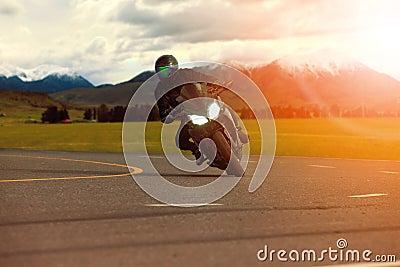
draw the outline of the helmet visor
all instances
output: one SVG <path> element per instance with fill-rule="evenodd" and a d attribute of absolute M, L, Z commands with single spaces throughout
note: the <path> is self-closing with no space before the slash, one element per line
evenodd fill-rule
<path fill-rule="evenodd" d="M 178 67 L 177 65 L 168 65 L 166 66 L 158 66 L 156 69 L 157 73 L 160 78 L 166 78 L 170 77 L 175 70 L 179 68 Z"/>

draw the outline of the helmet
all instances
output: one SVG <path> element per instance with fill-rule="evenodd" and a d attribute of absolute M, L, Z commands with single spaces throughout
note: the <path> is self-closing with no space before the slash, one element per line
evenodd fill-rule
<path fill-rule="evenodd" d="M 166 78 L 170 77 L 172 73 L 176 71 L 178 68 L 178 62 L 176 58 L 174 56 L 170 55 L 162 55 L 156 60 L 155 65 L 155 70 L 159 77 L 162 78 Z"/>

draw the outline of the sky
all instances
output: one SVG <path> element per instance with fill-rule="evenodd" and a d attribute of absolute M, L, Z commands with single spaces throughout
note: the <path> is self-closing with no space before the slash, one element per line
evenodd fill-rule
<path fill-rule="evenodd" d="M 180 62 L 201 61 L 236 62 L 247 65 L 267 63 L 284 56 L 332 54 L 358 61 L 380 72 L 386 73 L 400 81 L 400 1 L 378 0 L 250 0 L 246 1 L 238 0 L 162 0 L 122 1 L 94 0 L 1 0 L 0 5 L 0 65 L 12 65 L 28 69 L 43 64 L 54 64 L 73 69 L 96 85 L 106 83 L 116 83 L 128 80 L 144 70 L 151 69 L 157 57 L 163 54 L 174 54 Z"/>

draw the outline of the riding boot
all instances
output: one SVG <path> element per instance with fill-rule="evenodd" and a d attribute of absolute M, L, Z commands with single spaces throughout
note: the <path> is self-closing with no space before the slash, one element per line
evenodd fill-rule
<path fill-rule="evenodd" d="M 238 128 L 237 126 L 238 136 L 240 140 L 243 144 L 247 144 L 249 141 L 250 140 L 249 135 L 248 135 L 242 131 L 241 127 L 238 126 Z"/>
<path fill-rule="evenodd" d="M 206 159 L 202 153 L 197 149 L 194 151 L 192 151 L 192 154 L 195 156 L 196 160 L 196 165 L 198 165 L 198 166 L 202 164 Z"/>

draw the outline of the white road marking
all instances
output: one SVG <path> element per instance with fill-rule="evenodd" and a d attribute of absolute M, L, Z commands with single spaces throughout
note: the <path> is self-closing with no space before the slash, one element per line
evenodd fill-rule
<path fill-rule="evenodd" d="M 143 170 L 139 168 L 120 164 L 106 162 L 102 162 L 89 160 L 78 159 L 64 158 L 60 158 L 54 157 L 56 158 L 50 157 L 38 156 L 18 155 L 10 154 L 6 154 L 4 155 L 0 155 L 0 157 L 11 157 L 26 158 L 39 159 L 52 160 L 63 161 L 78 162 L 96 164 L 111 166 L 123 167 L 124 168 L 132 169 L 136 172 L 133 174 L 138 174 L 143 172 Z"/>
<path fill-rule="evenodd" d="M 148 158 L 146 157 L 157 159 L 163 159 L 166 157 L 158 156 L 139 156 L 137 157 Z"/>
<path fill-rule="evenodd" d="M 65 177 L 59 177 L 35 178 L 15 179 L 0 180 L 0 183 L 7 183 L 24 182 L 28 182 L 47 181 L 64 181 L 69 180 L 88 179 L 92 179 L 109 178 L 113 178 L 120 177 L 129 176 L 132 174 L 128 173 L 123 173 L 125 174 L 104 175 L 96 176 L 85 176 Z"/>
<path fill-rule="evenodd" d="M 389 194 L 379 193 L 375 193 L 371 194 L 357 195 L 348 196 L 348 197 L 353 198 L 360 198 L 373 197 L 386 196 Z"/>
<path fill-rule="evenodd" d="M 399 174 L 399 172 L 391 171 L 380 171 L 381 173 L 392 174 Z"/>
<path fill-rule="evenodd" d="M 318 165 L 307 165 L 310 167 L 325 168 L 331 168 L 332 169 L 337 167 L 332 166 Z"/>
<path fill-rule="evenodd" d="M 154 207 L 168 207 L 173 206 L 175 205 L 171 205 L 162 203 L 155 203 L 153 204 L 145 204 L 145 206 Z M 199 204 L 197 205 L 208 206 L 221 206 L 224 204 L 218 203 L 211 203 L 209 204 Z M 192 205 L 194 204 L 189 204 Z"/>
<path fill-rule="evenodd" d="M 89 176 L 84 176 L 62 177 L 44 177 L 36 178 L 14 179 L 8 179 L 0 180 L 0 183 L 8 183 L 23 182 L 46 181 L 68 180 L 87 179 L 111 178 L 126 176 L 129 176 L 133 174 L 139 174 L 143 172 L 143 170 L 139 168 L 120 164 L 105 162 L 94 161 L 90 160 L 77 159 L 65 158 L 56 158 L 40 156 L 36 156 L 14 155 L 0 155 L 0 157 L 14 157 L 23 158 L 38 159 L 51 160 L 64 161 L 75 162 L 95 164 L 120 167 L 127 168 L 131 171 L 130 173 L 116 174 L 109 175 Z"/>
<path fill-rule="evenodd" d="M 395 266 L 396 267 L 400 266 L 400 261 L 395 261 L 397 262 L 390 262 L 380 263 L 376 262 L 370 263 L 359 263 L 347 264 L 333 265 L 336 267 L 391 267 Z M 322 267 L 333 266 L 331 265 L 328 265 L 324 266 L 314 266 L 317 267 Z"/>
<path fill-rule="evenodd" d="M 348 158 L 329 157 L 305 156 L 275 156 L 275 158 L 296 158 L 320 160 L 338 160 L 353 161 L 357 161 L 376 162 L 383 162 L 400 163 L 400 160 L 393 160 L 375 159 L 366 159 Z"/>

